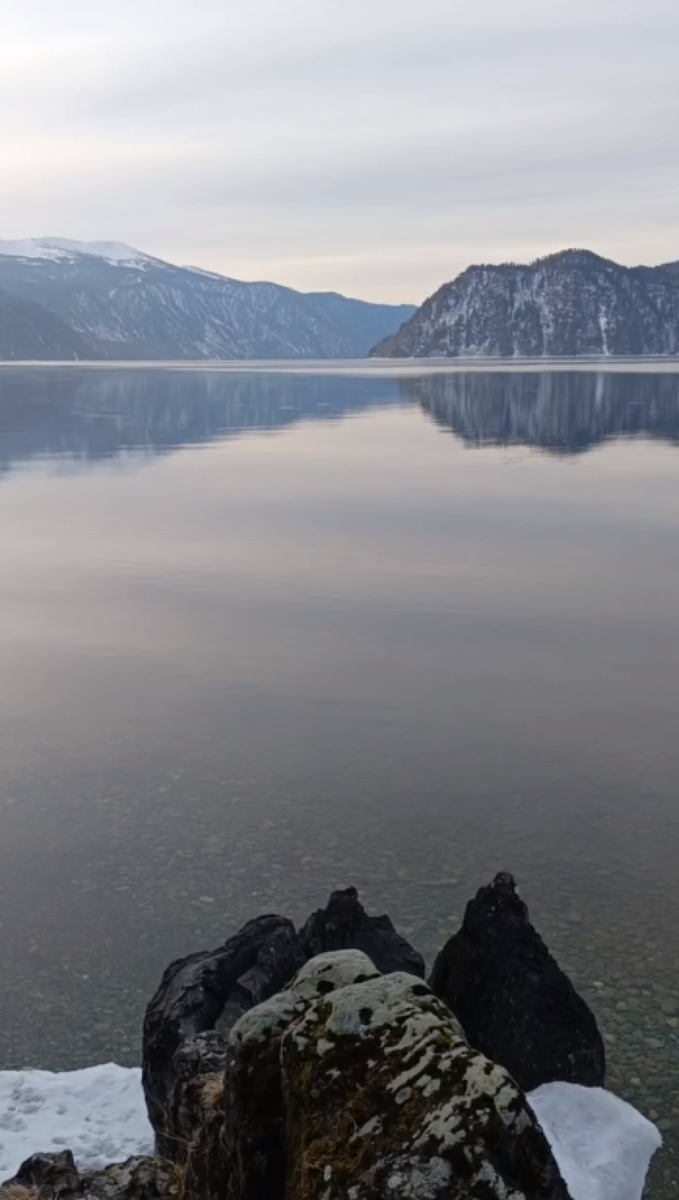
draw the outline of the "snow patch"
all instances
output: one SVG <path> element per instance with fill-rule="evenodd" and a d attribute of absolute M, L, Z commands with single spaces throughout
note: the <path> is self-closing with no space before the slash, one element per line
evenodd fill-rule
<path fill-rule="evenodd" d="M 153 1151 L 153 1136 L 146 1112 L 141 1082 L 141 1071 L 109 1064 L 61 1074 L 33 1070 L 0 1072 L 0 1183 L 14 1175 L 23 1161 L 34 1153 L 71 1149 L 80 1168 L 95 1168 Z M 549 1083 L 527 1097 L 550 1143 L 573 1200 L 640 1200 L 650 1160 L 663 1142 L 656 1128 L 634 1108 L 610 1092 L 564 1083 Z M 361 1137 L 378 1131 L 379 1117 L 358 1131 Z"/>
<path fill-rule="evenodd" d="M 663 1144 L 657 1128 L 630 1105 L 609 1091 L 561 1082 L 542 1085 L 527 1097 L 549 1141 L 573 1200 L 641 1200 L 645 1179 L 652 1156 Z"/>
<path fill-rule="evenodd" d="M 71 1148 L 79 1167 L 98 1168 L 115 1161 L 123 1161 L 132 1155 L 153 1153 L 153 1133 L 148 1120 L 141 1083 L 141 1071 L 108 1064 L 65 1073 L 54 1073 L 32 1070 L 0 1072 L 0 1183 L 12 1177 L 25 1159 L 38 1152 L 57 1152 Z"/>
<path fill-rule="evenodd" d="M 609 325 L 608 315 L 605 307 L 602 303 L 599 310 L 599 325 L 601 333 L 602 349 L 602 353 L 609 356 L 610 352 L 608 342 L 608 323 Z"/>
<path fill-rule="evenodd" d="M 142 266 L 152 260 L 148 256 L 125 244 L 114 242 L 87 242 L 58 238 L 39 238 L 10 241 L 0 240 L 0 256 L 39 260 L 62 261 L 78 256 L 88 256 L 102 259 L 109 263 Z"/>

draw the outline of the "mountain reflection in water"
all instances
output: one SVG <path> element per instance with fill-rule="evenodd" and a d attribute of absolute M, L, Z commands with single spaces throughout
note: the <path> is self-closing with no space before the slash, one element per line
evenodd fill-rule
<path fill-rule="evenodd" d="M 604 441 L 620 437 L 643 436 L 676 444 L 679 440 L 679 374 L 619 374 L 575 372 L 516 373 L 468 373 L 422 377 L 400 382 L 403 396 L 418 404 L 439 424 L 473 446 L 496 445 L 523 445 L 565 455 L 583 452 Z"/>
<path fill-rule="evenodd" d="M 55 457 L 65 460 L 101 460 L 134 452 L 151 455 L 256 430 L 276 431 L 301 421 L 337 419 L 366 410 L 398 404 L 415 404 L 440 426 L 474 447 L 521 445 L 563 455 L 579 454 L 609 439 L 633 436 L 679 443 L 679 373 L 628 374 L 556 371 L 465 372 L 388 377 L 246 371 L 74 370 L 11 369 L 0 372 L 0 471 L 34 458 Z"/>

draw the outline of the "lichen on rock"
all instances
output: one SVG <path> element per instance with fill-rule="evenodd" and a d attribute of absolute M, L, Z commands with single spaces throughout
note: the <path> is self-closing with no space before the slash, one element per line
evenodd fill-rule
<path fill-rule="evenodd" d="M 504 1070 L 469 1048 L 449 1011 L 416 976 L 393 974 L 350 985 L 317 1000 L 282 1035 L 283 1088 L 287 1117 L 287 1200 L 407 1200 L 438 1200 L 443 1197 L 467 1196 L 495 1200 L 563 1200 L 568 1194 L 548 1145 L 521 1090 Z"/>
<path fill-rule="evenodd" d="M 224 1142 L 228 1165 L 229 1193 L 236 1200 L 283 1200 L 287 1157 L 286 1138 L 286 1112 L 281 1083 L 281 1041 L 286 1030 L 303 1015 L 309 1005 L 319 998 L 355 982 L 379 977 L 371 960 L 360 951 L 347 950 L 318 956 L 301 968 L 285 990 L 244 1015 L 232 1029 L 229 1038 L 225 1084 L 229 1097 Z"/>

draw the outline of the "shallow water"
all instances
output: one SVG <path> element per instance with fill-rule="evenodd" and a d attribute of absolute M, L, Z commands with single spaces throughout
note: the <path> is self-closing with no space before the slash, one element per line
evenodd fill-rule
<path fill-rule="evenodd" d="M 63 1068 L 109 1059 L 138 1061 L 143 1007 L 169 959 L 220 940 L 257 912 L 280 909 L 301 920 L 335 885 L 356 882 L 370 908 L 385 910 L 430 958 L 458 922 L 466 899 L 499 868 L 515 872 L 537 925 L 596 1009 L 608 1039 L 612 1085 L 660 1123 L 669 1144 L 651 1194 L 676 1195 L 679 1116 L 679 933 L 677 929 L 679 808 L 679 373 L 503 372 L 422 373 L 412 368 L 333 371 L 0 370 L 0 935 L 4 964 L 0 1011 L 0 1065 Z"/>

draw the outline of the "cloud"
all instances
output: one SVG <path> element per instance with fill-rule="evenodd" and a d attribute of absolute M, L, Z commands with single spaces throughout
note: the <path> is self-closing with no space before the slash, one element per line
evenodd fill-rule
<path fill-rule="evenodd" d="M 120 0 L 116 6 L 70 1 L 59 9 L 49 0 L 0 0 L 0 142 L 3 152 L 0 234 L 10 238 L 44 233 L 125 240 L 164 257 L 251 277 L 274 277 L 297 287 L 334 287 L 376 298 L 418 300 L 472 260 L 529 256 L 575 241 L 631 261 L 679 258 L 679 169 L 673 149 L 679 118 L 676 72 L 679 8 L 662 0 L 583 1 L 487 0 L 340 0 L 255 0 L 214 5 L 213 0 Z"/>

